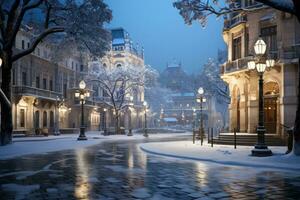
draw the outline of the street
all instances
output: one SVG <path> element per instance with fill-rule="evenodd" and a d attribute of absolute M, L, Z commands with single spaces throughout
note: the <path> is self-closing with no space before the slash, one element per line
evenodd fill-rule
<path fill-rule="evenodd" d="M 182 140 L 182 138 L 154 139 L 149 138 L 144 140 L 135 140 L 118 142 L 112 141 L 104 142 L 95 146 L 73 150 L 68 150 L 38 155 L 30 155 L 12 159 L 0 161 L 0 193 L 1 199 L 124 199 L 242 199 L 296 199 L 300 194 L 300 173 L 295 175 L 295 171 L 274 171 L 263 169 L 218 165 L 210 163 L 176 159 L 147 154 L 138 148 L 138 143 L 159 141 Z"/>

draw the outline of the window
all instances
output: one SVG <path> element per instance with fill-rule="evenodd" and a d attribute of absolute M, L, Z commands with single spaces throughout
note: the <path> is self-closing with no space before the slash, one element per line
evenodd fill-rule
<path fill-rule="evenodd" d="M 82 66 L 84 65 L 80 65 L 80 71 L 82 72 L 84 67 Z"/>
<path fill-rule="evenodd" d="M 40 77 L 38 75 L 36 78 L 36 88 L 40 88 Z"/>
<path fill-rule="evenodd" d="M 64 98 L 67 98 L 67 86 L 66 82 L 63 86 L 63 90 Z"/>
<path fill-rule="evenodd" d="M 16 85 L 16 73 L 15 75 L 16 71 L 15 69 L 12 69 L 12 77 L 13 85 Z"/>
<path fill-rule="evenodd" d="M 245 35 L 245 56 L 248 56 L 249 54 L 249 31 L 247 27 Z"/>
<path fill-rule="evenodd" d="M 22 72 L 22 85 L 26 86 L 27 84 L 27 73 L 26 72 Z"/>
<path fill-rule="evenodd" d="M 30 47 L 30 43 L 28 41 L 27 46 L 28 49 Z"/>
<path fill-rule="evenodd" d="M 22 49 L 25 49 L 25 42 L 26 41 L 22 40 Z"/>
<path fill-rule="evenodd" d="M 117 64 L 117 68 L 119 68 L 123 66 L 121 64 Z"/>
<path fill-rule="evenodd" d="M 37 48 L 37 53 L 39 57 L 40 55 L 40 50 L 41 49 Z"/>
<path fill-rule="evenodd" d="M 98 87 L 95 85 L 93 85 L 94 96 L 98 97 L 99 96 Z"/>
<path fill-rule="evenodd" d="M 54 112 L 52 111 L 50 111 L 50 127 L 53 128 L 54 126 Z"/>
<path fill-rule="evenodd" d="M 49 90 L 52 91 L 53 91 L 53 81 L 51 79 L 49 82 Z"/>
<path fill-rule="evenodd" d="M 20 127 L 25 128 L 25 109 L 20 109 Z"/>
<path fill-rule="evenodd" d="M 73 71 L 74 68 L 74 62 L 72 60 L 71 65 Z"/>
<path fill-rule="evenodd" d="M 235 60 L 241 58 L 241 37 L 238 37 L 233 39 L 232 50 L 232 60 Z"/>
<path fill-rule="evenodd" d="M 40 124 L 39 119 L 40 118 L 39 115 L 39 111 L 36 111 L 35 114 L 35 128 L 39 128 Z"/>
<path fill-rule="evenodd" d="M 43 127 L 47 127 L 47 113 L 45 110 L 43 113 Z"/>
<path fill-rule="evenodd" d="M 277 52 L 277 26 L 269 26 L 271 27 L 267 27 L 261 28 L 261 36 L 262 38 L 265 42 L 267 46 L 267 54 L 272 54 L 270 55 L 272 58 L 276 58 Z"/>
<path fill-rule="evenodd" d="M 45 58 L 47 58 L 47 51 L 45 50 L 43 51 L 44 57 Z"/>
<path fill-rule="evenodd" d="M 45 89 L 46 91 L 47 87 L 47 79 L 45 78 L 43 78 L 43 89 Z"/>

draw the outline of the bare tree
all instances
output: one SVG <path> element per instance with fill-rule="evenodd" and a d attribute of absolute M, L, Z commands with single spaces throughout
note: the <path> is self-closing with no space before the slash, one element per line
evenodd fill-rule
<path fill-rule="evenodd" d="M 84 0 L 80 1 L 72 0 L 67 0 L 63 1 L 57 0 L 0 0 L 0 57 L 3 61 L 1 69 L 2 73 L 2 79 L 1 88 L 8 100 L 11 101 L 11 71 L 13 63 L 19 59 L 33 52 L 39 43 L 44 40 L 51 34 L 57 34 L 56 42 L 61 43 L 65 41 L 73 41 L 82 50 L 87 50 L 99 56 L 103 56 L 105 50 L 109 49 L 109 33 L 103 27 L 103 23 L 111 21 L 112 15 L 106 4 L 101 0 Z M 12 129 L 12 110 L 10 104 L 6 103 L 5 99 L 1 94 L 1 145 L 11 143 Z M 14 44 L 18 33 L 27 23 L 34 29 L 30 30 L 31 37 L 31 42 L 30 47 L 22 51 L 14 49 Z M 30 14 L 34 14 L 38 17 L 27 20 Z"/>
<path fill-rule="evenodd" d="M 134 101 L 137 101 L 142 92 L 143 93 L 146 74 L 152 73 L 151 69 L 146 66 L 138 66 L 124 65 L 126 66 L 114 67 L 110 68 L 106 67 L 99 67 L 97 71 L 93 71 L 95 77 L 97 78 L 89 81 L 91 82 L 98 83 L 103 90 L 103 96 L 108 98 L 110 100 L 107 102 L 113 109 L 115 118 L 115 122 L 116 132 L 119 133 L 120 131 L 120 118 L 121 112 L 129 106 L 129 96 L 133 96 L 135 98 Z"/>
<path fill-rule="evenodd" d="M 208 16 L 213 15 L 217 16 L 217 17 L 234 12 L 241 11 L 249 11 L 249 9 L 241 7 L 238 3 L 240 1 L 232 0 L 179 0 L 172 4 L 177 8 L 187 24 L 191 24 L 195 20 L 199 20 L 202 25 L 205 26 Z M 300 23 L 300 0 L 256 0 L 256 1 L 271 7 L 278 10 L 289 13 L 297 17 L 297 18 Z M 294 147 L 293 151 L 295 155 L 300 155 L 300 91 L 300 69 L 298 69 L 299 73 L 298 78 L 298 101 L 297 106 L 296 117 L 294 125 Z M 300 64 L 300 58 L 298 58 L 298 68 L 299 68 Z M 252 10 L 257 8 L 251 8 Z M 237 2 L 237 4 L 233 3 Z"/>

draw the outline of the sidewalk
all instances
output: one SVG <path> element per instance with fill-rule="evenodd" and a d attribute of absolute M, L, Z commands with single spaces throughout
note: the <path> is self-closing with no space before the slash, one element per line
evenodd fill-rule
<path fill-rule="evenodd" d="M 36 154 L 40 154 L 64 150 L 79 149 L 84 148 L 98 144 L 104 141 L 115 141 L 113 140 L 121 141 L 143 139 L 147 139 L 141 134 L 134 134 L 133 136 L 121 135 L 113 135 L 105 136 L 101 135 L 99 131 L 90 131 L 86 133 L 88 140 L 84 141 L 77 141 L 78 135 L 80 134 L 65 134 L 56 136 L 40 137 L 34 137 L 14 138 L 12 144 L 4 146 L 0 146 L 0 160 L 3 160 L 25 155 Z M 191 135 L 191 133 L 183 133 L 179 134 L 174 133 L 170 134 L 149 134 L 149 138 L 159 138 L 176 137 L 188 135 Z"/>
<path fill-rule="evenodd" d="M 193 144 L 192 141 L 180 141 L 176 142 L 168 142 L 148 143 L 140 144 L 139 147 L 144 151 L 153 154 L 183 159 L 197 160 L 198 161 L 212 162 L 217 164 L 228 165 L 242 166 L 260 168 L 267 168 L 283 170 L 300 170 L 300 157 L 295 156 L 291 154 L 285 156 L 286 147 L 269 147 L 272 151 L 274 155 L 269 157 L 255 157 L 251 156 L 251 150 L 254 148 L 251 146 L 239 146 L 235 150 L 233 146 L 221 145 L 216 145 L 212 148 L 209 144 L 205 143 L 202 147 L 200 144 Z"/>

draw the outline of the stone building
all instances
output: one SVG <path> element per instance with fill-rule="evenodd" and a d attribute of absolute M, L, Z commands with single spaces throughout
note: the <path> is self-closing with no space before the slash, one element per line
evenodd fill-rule
<path fill-rule="evenodd" d="M 274 9 L 252 0 L 242 0 L 234 2 L 248 11 L 235 12 L 227 15 L 224 22 L 223 37 L 228 47 L 228 59 L 221 68 L 222 79 L 229 84 L 231 100 L 229 107 L 230 131 L 236 128 L 241 132 L 256 132 L 256 127 L 258 123 L 258 77 L 257 73 L 247 69 L 247 63 L 255 53 L 253 47 L 258 38 L 261 37 L 267 45 L 267 51 L 266 55 L 276 60 L 275 67 L 264 72 L 264 120 L 267 133 L 282 134 L 283 130 L 281 125 L 292 126 L 294 122 L 297 102 L 297 88 L 298 72 L 299 68 L 298 61 L 300 53 L 300 26 L 295 16 Z"/>
<path fill-rule="evenodd" d="M 37 47 L 34 52 L 20 59 L 13 64 L 12 75 L 12 90 L 13 130 L 14 134 L 18 133 L 27 134 L 39 134 L 46 133 L 51 134 L 56 132 L 58 128 L 62 132 L 72 132 L 77 131 L 80 126 L 80 121 L 81 113 L 79 100 L 75 98 L 74 94 L 81 79 L 89 79 L 88 70 L 89 55 L 85 55 L 77 53 L 68 54 L 64 55 L 62 59 L 58 61 L 53 61 L 53 46 L 46 42 L 42 42 Z M 128 35 L 124 29 L 116 29 L 111 31 L 113 36 L 112 48 L 103 59 L 103 66 L 116 66 L 128 63 L 133 63 L 138 66 L 144 66 L 143 53 L 139 53 L 135 47 L 134 49 Z M 105 108 L 111 110 L 106 103 L 107 99 L 100 88 L 96 88 L 91 85 L 88 85 L 93 94 L 90 98 L 86 99 L 84 112 L 85 118 L 85 125 L 87 130 L 98 130 L 103 128 L 103 123 L 107 123 L 107 126 L 112 126 L 111 118 L 111 112 L 106 115 L 107 120 L 104 120 L 103 112 Z M 135 94 L 133 127 L 141 127 L 142 123 L 139 110 L 144 100 L 143 87 L 140 92 Z M 16 50 L 29 48 L 30 44 L 30 32 L 23 29 L 17 35 L 15 46 Z M 116 32 L 123 33 L 123 43 L 120 42 L 120 38 L 114 35 Z M 125 122 L 127 119 L 123 119 L 123 125 Z"/>

